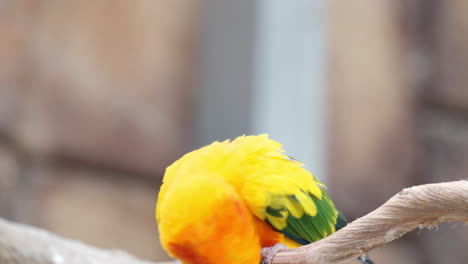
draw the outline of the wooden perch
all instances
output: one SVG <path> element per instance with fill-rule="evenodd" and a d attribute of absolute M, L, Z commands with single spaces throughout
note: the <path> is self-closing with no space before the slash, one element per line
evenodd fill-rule
<path fill-rule="evenodd" d="M 119 251 L 114 251 L 98 249 L 79 242 L 62 238 L 40 229 L 19 224 L 9 222 L 0 218 L 0 264 L 173 264 L 177 262 L 162 262 L 156 263 L 139 260 L 129 254 Z"/>
<path fill-rule="evenodd" d="M 312 244 L 294 249 L 281 251 L 274 257 L 273 264 L 305 264 L 348 263 L 372 249 L 398 238 L 404 234 L 418 227 L 433 227 L 442 222 L 449 221 L 462 221 L 468 224 L 468 180 L 452 182 L 423 185 L 405 189 L 393 197 L 383 205 L 374 211 L 350 224 L 341 230 L 326 238 Z M 64 239 L 39 229 L 9 222 L 0 219 L 0 264 L 7 264 L 147 264 L 157 264 L 153 262 L 141 261 L 123 252 L 102 250 L 74 241 Z M 159 262 L 158 264 L 171 264 L 177 262 Z"/>
<path fill-rule="evenodd" d="M 337 232 L 317 242 L 298 248 L 279 252 L 273 259 L 273 264 L 335 264 L 348 263 L 364 253 L 400 237 L 404 234 L 418 227 L 434 227 L 443 222 L 450 221 L 462 221 L 468 224 L 468 180 L 422 185 L 404 189 L 377 209 L 363 217 L 356 220 Z"/>

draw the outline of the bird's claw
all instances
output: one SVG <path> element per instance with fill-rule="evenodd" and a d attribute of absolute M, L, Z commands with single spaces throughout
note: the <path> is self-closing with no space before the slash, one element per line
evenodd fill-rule
<path fill-rule="evenodd" d="M 264 264 L 271 264 L 271 262 L 276 254 L 280 251 L 286 249 L 288 249 L 288 247 L 280 243 L 278 243 L 271 247 L 266 247 L 261 249 L 262 261 L 261 263 Z"/>

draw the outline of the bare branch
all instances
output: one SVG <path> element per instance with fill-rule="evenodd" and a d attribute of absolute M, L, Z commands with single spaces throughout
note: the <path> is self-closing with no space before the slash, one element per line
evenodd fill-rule
<path fill-rule="evenodd" d="M 278 253 L 273 260 L 273 264 L 305 264 L 330 263 L 337 264 L 350 262 L 362 254 L 374 248 L 396 239 L 405 233 L 418 227 L 432 227 L 442 222 L 449 221 L 459 221 L 468 222 L 468 181 L 458 181 L 454 182 L 424 185 L 405 189 L 393 197 L 383 205 L 369 214 L 353 222 L 343 229 L 324 239 L 309 245 L 290 250 L 285 250 Z M 173 264 L 177 262 L 164 262 L 156 263 L 139 260 L 123 252 L 101 250 L 78 242 L 65 239 L 39 229 L 9 222 L 0 218 L 0 264 L 101 264 Z"/>
<path fill-rule="evenodd" d="M 273 264 L 324 264 L 331 263 L 336 264 L 349 263 L 359 256 L 377 247 L 389 242 L 418 227 L 433 227 L 442 222 L 451 221 L 461 221 L 468 224 L 468 181 L 462 180 L 453 182 L 423 185 L 405 189 L 400 192 L 374 211 L 350 224 L 341 230 L 326 238 L 312 244 L 294 249 L 279 252 L 273 259 Z"/>
<path fill-rule="evenodd" d="M 76 241 L 64 239 L 45 231 L 32 227 L 9 222 L 0 218 L 0 263 L 5 264 L 101 264 L 174 264 L 177 262 L 162 262 L 156 263 L 139 260 L 132 256 L 120 251 L 109 251 L 95 248 Z"/>

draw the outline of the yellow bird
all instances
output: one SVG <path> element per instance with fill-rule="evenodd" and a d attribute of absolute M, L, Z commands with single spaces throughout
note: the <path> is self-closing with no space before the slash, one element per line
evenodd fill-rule
<path fill-rule="evenodd" d="M 266 135 L 242 136 L 232 141 L 215 142 L 185 155 L 167 168 L 159 194 L 156 213 L 162 246 L 172 256 L 187 264 L 258 264 L 262 259 L 261 249 L 280 243 L 292 248 L 319 240 L 331 234 L 346 224 L 346 220 L 336 208 L 328 196 L 323 185 L 296 160 L 284 154 L 281 144 L 271 139 Z M 267 254 L 265 262 L 269 262 L 273 256 Z M 273 255 L 279 249 L 274 249 Z"/>

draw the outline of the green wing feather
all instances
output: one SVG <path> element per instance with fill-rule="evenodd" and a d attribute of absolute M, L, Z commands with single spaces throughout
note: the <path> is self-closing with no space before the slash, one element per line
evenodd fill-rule
<path fill-rule="evenodd" d="M 290 239 L 300 244 L 307 244 L 321 239 L 331 234 L 336 231 L 338 227 L 345 225 L 346 221 L 328 196 L 322 184 L 309 172 L 301 167 L 302 164 L 290 159 L 286 160 L 276 159 L 273 164 L 269 162 L 260 169 L 254 170 L 262 172 L 250 178 L 249 184 L 245 186 L 244 196 L 251 206 L 252 211 L 260 218 L 270 224 L 272 227 L 281 232 Z"/>
<path fill-rule="evenodd" d="M 316 215 L 310 215 L 305 213 L 300 217 L 296 217 L 292 214 L 288 212 L 287 225 L 283 229 L 279 229 L 274 226 L 277 230 L 285 234 L 290 239 L 300 244 L 307 244 L 321 239 L 335 232 L 337 223 L 342 224 L 342 214 L 336 210 L 333 203 L 322 188 L 322 200 L 309 193 L 309 198 L 313 201 L 317 208 L 317 212 Z M 271 212 L 273 210 L 268 210 L 267 213 Z M 283 208 L 284 209 L 287 213 L 287 209 Z"/>
<path fill-rule="evenodd" d="M 307 244 L 321 239 L 335 232 L 337 223 L 342 224 L 342 220 L 339 213 L 325 191 L 324 186 L 308 171 L 302 167 L 302 163 L 284 154 L 280 144 L 265 137 L 250 138 L 246 137 L 236 141 L 242 151 L 238 150 L 237 153 L 245 159 L 243 167 L 237 163 L 230 167 L 236 177 L 231 178 L 232 182 L 240 183 L 241 192 L 251 211 L 259 218 L 265 221 L 277 230 L 283 233 L 289 238 L 301 244 Z M 240 147 L 245 145 L 249 147 Z"/>

